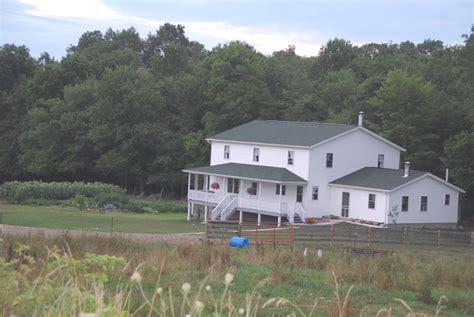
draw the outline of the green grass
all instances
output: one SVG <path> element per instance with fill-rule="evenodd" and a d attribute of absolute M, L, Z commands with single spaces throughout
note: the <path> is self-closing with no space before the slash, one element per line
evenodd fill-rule
<path fill-rule="evenodd" d="M 113 217 L 113 232 L 120 232 L 161 233 L 177 233 L 200 232 L 204 231 L 204 226 L 197 221 L 186 221 L 186 215 L 182 213 L 137 214 L 116 212 L 110 213 L 91 211 L 68 210 L 58 207 L 31 206 L 0 203 L 0 212 L 3 213 L 3 223 L 12 225 L 70 230 L 100 231 L 110 232 L 112 219 Z"/>
<path fill-rule="evenodd" d="M 341 297 L 353 285 L 349 298 L 350 316 L 359 316 L 361 309 L 365 309 L 369 316 L 375 316 L 379 309 L 392 307 L 392 316 L 404 316 L 408 311 L 394 298 L 400 298 L 417 312 L 423 312 L 434 316 L 437 302 L 442 294 L 449 298 L 442 316 L 474 316 L 474 270 L 472 266 L 474 255 L 471 251 L 419 250 L 398 248 L 393 255 L 382 257 L 354 257 L 343 254 L 339 247 L 324 247 L 323 258 L 312 256 L 304 257 L 302 248 L 271 247 L 242 249 L 233 249 L 226 246 L 201 244 L 173 246 L 161 243 L 145 243 L 116 238 L 82 238 L 60 237 L 49 239 L 41 236 L 35 237 L 5 236 L 0 248 L 5 255 L 10 246 L 21 244 L 29 245 L 35 260 L 29 278 L 35 277 L 46 257 L 47 249 L 56 246 L 64 250 L 67 243 L 75 259 L 82 259 L 86 253 L 105 254 L 123 257 L 130 262 L 126 269 L 119 268 L 108 273 L 110 279 L 105 285 L 107 302 L 112 302 L 120 279 L 127 281 L 139 265 L 144 293 L 150 298 L 158 286 L 173 293 L 173 301 L 178 310 L 182 299 L 181 285 L 186 282 L 192 283 L 191 296 L 197 294 L 200 283 L 206 278 L 205 284 L 212 287 L 214 297 L 219 299 L 224 290 L 223 277 L 227 271 L 236 275 L 230 289 L 232 302 L 237 308 L 244 307 L 246 295 L 256 289 L 261 296 L 258 316 L 283 316 L 295 311 L 292 307 L 272 307 L 262 308 L 262 304 L 270 298 L 285 297 L 307 313 L 316 299 L 320 299 L 320 305 L 313 316 L 334 316 L 335 302 L 335 287 L 331 271 L 335 271 L 338 278 Z M 427 302 L 420 298 L 420 279 L 426 275 L 432 278 L 431 296 Z M 210 293 L 203 292 L 199 299 L 205 303 L 208 310 L 204 316 L 210 315 L 213 299 Z M 132 311 L 143 303 L 142 294 L 134 292 Z M 396 263 L 398 267 L 392 267 L 391 263 Z M 47 285 L 57 285 L 52 282 Z M 60 283 L 57 288 L 62 289 Z"/>

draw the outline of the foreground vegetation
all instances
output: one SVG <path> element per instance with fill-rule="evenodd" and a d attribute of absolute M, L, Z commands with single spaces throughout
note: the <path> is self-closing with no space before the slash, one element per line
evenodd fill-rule
<path fill-rule="evenodd" d="M 72 208 L 66 209 L 61 206 L 33 206 L 10 204 L 0 202 L 0 222 L 12 225 L 69 230 L 77 230 L 110 232 L 112 230 L 116 232 L 162 233 L 179 233 L 200 232 L 204 232 L 204 226 L 198 221 L 185 221 L 185 214 L 181 213 L 172 213 L 162 212 L 154 214 L 144 214 L 98 211 L 82 211 L 77 208 Z M 152 204 L 163 204 L 162 209 L 171 204 L 179 204 L 166 201 L 153 201 Z M 147 202 L 140 201 L 140 204 L 146 204 Z"/>
<path fill-rule="evenodd" d="M 0 256 L 0 302 L 4 315 L 11 314 L 33 316 L 63 316 L 97 312 L 101 316 L 125 316 L 131 313 L 143 316 L 182 316 L 189 312 L 194 316 L 207 316 L 215 312 L 219 316 L 260 316 L 294 314 L 298 316 L 376 316 L 401 316 L 413 311 L 433 315 L 441 313 L 446 316 L 472 316 L 474 312 L 474 254 L 456 250 L 448 251 L 398 250 L 392 255 L 376 257 L 353 257 L 343 254 L 338 248 L 324 249 L 322 258 L 315 257 L 313 249 L 306 258 L 301 249 L 271 248 L 230 249 L 226 246 L 204 244 L 176 246 L 153 243 L 137 243 L 121 239 L 93 238 L 72 239 L 68 237 L 49 239 L 40 236 L 34 237 L 4 236 Z"/>

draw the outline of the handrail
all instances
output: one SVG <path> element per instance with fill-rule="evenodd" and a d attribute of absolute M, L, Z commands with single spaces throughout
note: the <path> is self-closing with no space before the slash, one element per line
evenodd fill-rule
<path fill-rule="evenodd" d="M 230 203 L 231 202 L 236 198 L 238 197 L 238 196 L 230 194 L 220 201 L 218 205 L 212 210 L 212 214 L 211 219 L 215 220 L 216 219 L 217 219 L 219 215 L 221 215 Z"/>
<path fill-rule="evenodd" d="M 296 205 L 295 212 L 296 213 L 300 216 L 301 220 L 304 222 L 306 217 L 306 212 L 301 203 L 297 203 Z"/>
<path fill-rule="evenodd" d="M 238 196 L 234 196 L 224 209 L 222 210 L 221 215 L 221 220 L 225 220 L 229 215 L 235 208 L 237 205 L 236 203 Z"/>
<path fill-rule="evenodd" d="M 281 214 L 286 213 L 288 221 L 291 223 L 295 222 L 294 221 L 294 212 L 289 208 L 287 203 L 281 203 L 281 211 L 279 212 L 283 213 Z"/>

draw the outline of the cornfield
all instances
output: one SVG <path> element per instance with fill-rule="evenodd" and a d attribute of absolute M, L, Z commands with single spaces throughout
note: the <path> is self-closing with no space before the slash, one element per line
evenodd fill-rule
<path fill-rule="evenodd" d="M 77 195 L 82 195 L 86 197 L 93 197 L 102 193 L 114 193 L 125 194 L 125 191 L 119 187 L 114 185 L 97 182 L 93 183 L 77 182 L 52 182 L 30 181 L 24 182 L 15 181 L 11 182 L 7 182 L 0 186 L 0 197 L 14 203 L 20 203 L 28 199 L 39 199 L 62 200 L 73 198 Z"/>

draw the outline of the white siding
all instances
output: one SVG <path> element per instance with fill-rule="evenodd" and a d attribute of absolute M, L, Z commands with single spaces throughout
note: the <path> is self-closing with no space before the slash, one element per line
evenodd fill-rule
<path fill-rule="evenodd" d="M 319 216 L 331 214 L 340 215 L 340 208 L 334 210 L 330 204 L 331 198 L 331 192 L 328 183 L 336 179 L 351 173 L 364 167 L 377 167 L 378 157 L 379 154 L 384 154 L 384 168 L 393 168 L 398 169 L 400 162 L 400 150 L 373 136 L 360 130 L 357 130 L 353 132 L 321 145 L 312 149 L 310 159 L 308 183 L 304 204 L 308 214 L 312 216 Z M 313 186 L 319 186 L 319 199 L 316 201 L 311 200 L 311 191 Z M 326 166 L 326 153 L 333 153 L 333 168 L 327 168 Z"/>
<path fill-rule="evenodd" d="M 420 180 L 406 186 L 394 192 L 390 193 L 390 197 L 389 210 L 396 206 L 398 214 L 396 221 L 398 223 L 456 223 L 458 219 L 458 208 L 459 192 L 441 182 L 430 177 L 425 177 Z M 407 212 L 401 212 L 402 196 L 409 196 L 409 207 Z M 427 212 L 420 212 L 421 196 L 428 196 L 428 201 Z M 450 194 L 450 202 L 449 206 L 445 206 L 445 195 Z"/>
<path fill-rule="evenodd" d="M 342 193 L 346 192 L 350 193 L 349 213 L 347 218 L 352 218 L 386 223 L 386 212 L 388 195 L 384 192 L 350 188 L 345 188 L 337 186 L 331 186 L 331 192 L 330 207 L 334 215 L 341 216 L 342 198 Z M 375 209 L 368 209 L 368 200 L 369 194 L 375 194 Z"/>
<path fill-rule="evenodd" d="M 293 148 L 289 147 L 269 146 L 245 144 L 233 143 L 227 143 L 213 140 L 211 150 L 211 157 L 210 166 L 228 163 L 236 163 L 258 165 L 265 166 L 280 167 L 285 168 L 306 180 L 308 179 L 309 149 Z M 295 156 L 293 165 L 287 165 L 288 151 L 295 151 Z M 253 149 L 256 147 L 260 149 L 259 158 L 259 162 L 253 162 Z M 230 145 L 230 159 L 224 159 L 224 145 Z"/>

